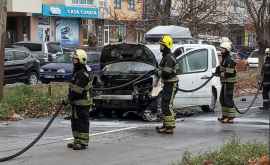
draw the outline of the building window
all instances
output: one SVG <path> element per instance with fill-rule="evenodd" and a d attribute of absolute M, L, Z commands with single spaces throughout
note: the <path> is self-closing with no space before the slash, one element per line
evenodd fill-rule
<path fill-rule="evenodd" d="M 135 10 L 135 0 L 128 0 L 128 9 L 131 10 Z"/>
<path fill-rule="evenodd" d="M 93 5 L 93 1 L 95 0 L 72 0 L 72 4 L 86 5 Z"/>
<path fill-rule="evenodd" d="M 121 9 L 121 6 L 122 0 L 114 0 L 114 4 L 115 8 L 120 9 Z"/>

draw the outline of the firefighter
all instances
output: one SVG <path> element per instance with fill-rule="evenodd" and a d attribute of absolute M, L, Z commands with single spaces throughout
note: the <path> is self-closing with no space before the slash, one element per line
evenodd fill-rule
<path fill-rule="evenodd" d="M 269 97 L 270 93 L 270 48 L 267 48 L 265 51 L 266 56 L 264 61 L 264 65 L 263 65 L 261 73 L 262 73 L 263 79 L 263 107 L 260 109 L 267 110 L 270 108 L 270 95 Z"/>
<path fill-rule="evenodd" d="M 91 108 L 92 102 L 91 93 L 92 85 L 92 81 L 86 64 L 87 60 L 87 55 L 85 51 L 80 49 L 78 49 L 74 52 L 73 59 L 74 70 L 73 72 L 72 79 L 69 86 L 69 90 L 68 99 L 63 101 L 64 105 L 70 104 L 72 108 L 71 125 L 74 141 L 71 143 L 67 144 L 67 148 L 72 148 L 75 150 L 80 150 L 87 149 L 89 140 L 89 111 Z"/>
<path fill-rule="evenodd" d="M 175 116 L 173 108 L 173 104 L 175 95 L 177 91 L 178 79 L 176 73 L 176 60 L 174 56 L 171 52 L 171 48 L 173 47 L 173 40 L 170 35 L 165 35 L 161 38 L 160 43 L 160 50 L 162 54 L 162 59 L 159 66 L 158 73 L 162 80 L 164 85 L 163 88 L 161 95 L 161 107 L 163 115 L 162 117 L 163 119 L 163 124 L 161 127 L 157 127 L 156 129 L 158 133 L 171 134 L 173 135 L 176 122 L 175 121 Z"/>
<path fill-rule="evenodd" d="M 222 117 L 217 119 L 222 123 L 233 123 L 234 117 L 235 119 L 236 111 L 234 105 L 233 97 L 234 89 L 234 85 L 236 81 L 236 71 L 235 66 L 236 64 L 231 57 L 230 52 L 232 47 L 231 42 L 224 42 L 220 44 L 221 50 L 221 54 L 222 56 L 221 65 L 217 68 L 216 73 L 220 78 L 222 86 L 220 97 L 220 101 L 222 108 Z"/>

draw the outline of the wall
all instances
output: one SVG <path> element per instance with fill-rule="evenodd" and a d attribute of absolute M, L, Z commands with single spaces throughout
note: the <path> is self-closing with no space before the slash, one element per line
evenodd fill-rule
<path fill-rule="evenodd" d="M 42 0 L 43 2 L 43 4 L 65 4 L 65 0 Z"/>
<path fill-rule="evenodd" d="M 27 0 L 27 5 L 25 5 L 26 1 L 24 0 L 8 0 L 8 12 L 16 12 L 33 13 L 41 13 L 42 11 L 42 0 Z"/>
<path fill-rule="evenodd" d="M 137 20 L 142 18 L 143 6 L 143 5 L 142 1 L 136 0 L 135 1 L 135 11 L 128 9 L 128 0 L 122 0 L 122 5 L 121 9 L 115 9 L 114 6 L 114 0 L 108 0 L 109 14 L 110 15 L 106 18 L 105 16 L 105 19 L 115 19 L 117 18 L 119 20 Z"/>
<path fill-rule="evenodd" d="M 87 7 L 99 7 L 99 0 L 93 0 L 93 5 L 84 5 L 76 4 L 72 4 L 72 0 L 65 0 L 65 4 L 68 6 L 74 6 Z"/>
<path fill-rule="evenodd" d="M 30 40 L 33 41 L 37 41 L 38 39 L 37 35 L 38 21 L 38 17 L 31 17 L 30 20 Z"/>

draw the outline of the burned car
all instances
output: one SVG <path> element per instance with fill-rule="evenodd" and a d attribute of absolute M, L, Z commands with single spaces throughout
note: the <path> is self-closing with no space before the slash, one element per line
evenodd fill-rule
<path fill-rule="evenodd" d="M 158 67 L 158 63 L 156 59 L 154 54 L 146 46 L 139 44 L 117 44 L 115 45 L 108 45 L 103 48 L 100 59 L 100 63 L 102 71 L 98 77 L 98 81 L 94 81 L 93 85 L 95 89 L 102 89 L 106 88 L 108 90 L 97 90 L 94 98 L 94 102 L 96 110 L 104 110 L 105 109 L 109 111 L 113 109 L 120 112 L 124 112 L 131 111 L 136 113 L 143 117 L 143 119 L 152 121 L 157 119 L 158 110 L 153 114 L 153 107 L 159 108 L 151 104 L 155 103 L 161 90 L 161 84 L 159 80 L 154 73 L 149 76 L 143 76 L 151 72 L 152 72 Z M 109 89 L 107 88 L 115 87 L 131 82 L 137 79 L 139 77 L 143 77 L 143 78 L 127 86 L 121 88 L 115 89 Z M 152 109 L 149 110 L 150 103 Z"/>

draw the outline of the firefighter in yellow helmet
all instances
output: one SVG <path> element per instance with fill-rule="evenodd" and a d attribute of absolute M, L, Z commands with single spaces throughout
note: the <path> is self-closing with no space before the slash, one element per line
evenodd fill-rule
<path fill-rule="evenodd" d="M 81 49 L 77 49 L 72 57 L 73 61 L 73 65 L 74 67 L 73 72 L 72 79 L 69 85 L 69 90 L 68 97 L 67 101 L 63 101 L 63 104 L 70 104 L 72 107 L 71 126 L 74 139 L 72 143 L 67 144 L 67 148 L 72 148 L 75 150 L 82 150 L 88 148 L 89 136 L 89 110 L 91 109 L 92 101 L 91 95 L 92 85 L 92 79 L 90 75 L 89 70 L 86 64 L 87 62 L 87 55 L 85 51 Z"/>
<path fill-rule="evenodd" d="M 178 79 L 176 73 L 176 60 L 174 56 L 171 52 L 171 48 L 173 47 L 173 40 L 170 35 L 165 35 L 161 38 L 160 43 L 160 50 L 163 56 L 159 66 L 159 72 L 158 72 L 162 80 L 164 85 L 161 94 L 161 105 L 163 116 L 162 115 L 163 120 L 163 124 L 161 127 L 157 127 L 156 129 L 158 133 L 170 134 L 174 134 L 174 129 L 176 124 L 175 119 L 175 115 L 174 111 L 173 106 L 175 95 L 177 91 Z"/>
<path fill-rule="evenodd" d="M 233 123 L 234 117 L 235 119 L 236 111 L 234 105 L 233 97 L 234 89 L 234 85 L 236 82 L 236 70 L 235 68 L 236 64 L 233 59 L 232 59 L 230 54 L 232 47 L 231 42 L 224 42 L 220 44 L 222 58 L 220 66 L 217 68 L 216 73 L 220 78 L 222 86 L 220 97 L 220 101 L 222 108 L 222 117 L 217 119 L 222 123 Z"/>

